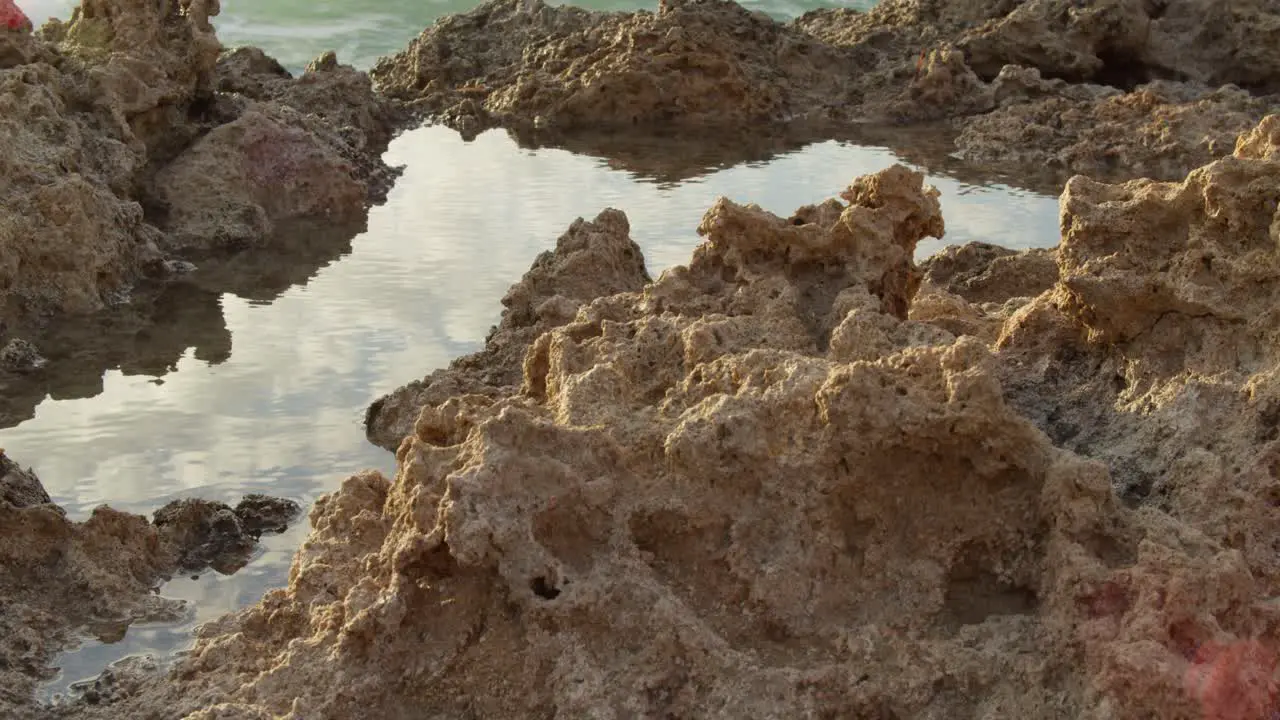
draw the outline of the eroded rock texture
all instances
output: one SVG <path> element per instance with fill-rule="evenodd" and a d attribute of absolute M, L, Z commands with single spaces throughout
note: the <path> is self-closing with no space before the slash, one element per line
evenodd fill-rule
<path fill-rule="evenodd" d="M 522 365 L 530 344 L 547 330 L 571 322 L 580 307 L 600 297 L 642 288 L 650 279 L 639 247 L 630 239 L 628 218 L 620 211 L 608 209 L 589 222 L 579 218 L 557 241 L 555 249 L 541 254 L 519 284 L 514 285 L 502 300 L 504 308 L 499 325 L 492 329 L 484 347 L 479 353 L 455 360 L 447 370 L 438 371 L 377 400 L 366 413 L 366 432 L 371 441 L 392 451 L 411 433 L 421 407 L 457 397 L 491 398 L 516 392 L 522 381 Z"/>
<path fill-rule="evenodd" d="M 184 603 L 155 595 L 157 585 L 179 572 L 198 572 L 211 566 L 220 572 L 234 572 L 246 562 L 262 533 L 278 531 L 295 518 L 300 508 L 291 501 L 257 495 L 246 496 L 234 510 L 224 504 L 200 500 L 177 500 L 156 511 L 154 525 L 144 517 L 100 506 L 84 522 L 74 522 L 52 501 L 33 471 L 23 468 L 0 451 L 0 716 L 32 717 L 38 710 L 33 701 L 36 682 L 51 677 L 49 664 L 56 652 L 86 632 L 108 643 L 120 640 L 131 623 L 139 621 L 177 621 L 189 612 Z"/>
<path fill-rule="evenodd" d="M 446 17 L 424 31 L 404 52 L 381 60 L 372 72 L 377 88 L 470 136 L 490 126 L 551 129 L 562 135 L 576 131 L 681 129 L 688 131 L 720 130 L 741 137 L 775 134 L 795 122 L 847 125 L 867 121 L 896 124 L 952 120 L 968 127 L 962 148 L 972 160 L 1001 169 L 1053 166 L 1061 181 L 1078 172 L 1105 172 L 1108 178 L 1128 179 L 1149 174 L 1170 180 L 1229 152 L 1236 136 L 1279 107 L 1280 11 L 1268 1 L 1167 3 L 1136 0 L 979 0 L 886 0 L 864 14 L 846 9 L 817 10 L 784 24 L 725 0 L 670 0 L 653 12 L 596 13 L 529 0 L 492 0 L 467 13 Z"/>
<path fill-rule="evenodd" d="M 927 280 L 910 259 L 917 240 L 944 232 L 936 192 L 900 165 L 854 181 L 842 197 L 781 217 L 723 200 L 707 211 L 693 260 L 639 289 L 584 300 L 526 345 L 519 383 L 427 402 L 399 452 L 396 478 L 359 474 L 314 507 L 311 536 L 296 558 L 288 587 L 206 629 L 196 651 L 162 682 L 141 683 L 111 706 L 84 711 L 143 717 L 618 717 L 1265 717 L 1276 708 L 1277 590 L 1275 344 L 1280 120 L 1273 115 L 1223 158 L 1174 183 L 1073 181 L 1062 198 L 1064 239 L 1056 254 L 1004 254 L 977 245 L 932 264 Z M 617 247 L 621 233 L 594 233 L 586 246 Z M 510 295 L 525 298 L 549 286 L 526 279 Z M 498 329 L 490 348 L 518 331 Z"/>
<path fill-rule="evenodd" d="M 144 276 L 163 277 L 170 255 L 266 243 L 277 223 L 304 217 L 351 218 L 386 192 L 390 174 L 378 158 L 390 135 L 391 107 L 373 95 L 367 77 L 328 58 L 299 79 L 283 78 L 254 87 L 234 63 L 219 62 L 221 48 L 208 19 L 219 11 L 217 3 L 84 0 L 67 23 L 52 21 L 37 33 L 0 29 L 0 166 L 0 200 L 6 211 L 0 218 L 0 320 L 27 324 L 53 314 L 88 312 L 125 301 L 130 286 Z"/>
<path fill-rule="evenodd" d="M 1039 166 L 1057 169 L 1060 174 L 1086 174 L 1097 179 L 1143 177 L 1162 180 L 1181 179 L 1189 169 L 1230 153 L 1240 134 L 1247 132 L 1268 112 L 1280 112 L 1280 97 L 1257 98 L 1238 88 L 1226 87 L 1212 91 L 1193 85 L 1158 81 L 1125 93 L 1107 92 L 1086 100 L 1054 95 L 1036 101 L 1009 103 L 990 113 L 966 120 L 956 142 L 963 157 L 978 164 Z"/>
<path fill-rule="evenodd" d="M 381 60 L 371 73 L 380 90 L 451 119 L 465 133 L 492 123 L 562 128 L 666 124 L 738 127 L 783 121 L 801 115 L 818 115 L 850 99 L 841 92 L 842 53 L 727 0 L 698 0 L 661 3 L 657 12 L 597 13 L 567 6 L 552 7 L 539 0 L 491 0 L 471 12 L 440 19 L 400 54 Z M 824 62 L 833 71 L 823 75 L 814 70 Z"/>

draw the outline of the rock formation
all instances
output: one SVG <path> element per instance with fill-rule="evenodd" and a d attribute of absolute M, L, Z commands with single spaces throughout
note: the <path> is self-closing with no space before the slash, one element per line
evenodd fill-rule
<path fill-rule="evenodd" d="M 48 665 L 54 654 L 84 632 L 117 637 L 130 623 L 138 621 L 174 621 L 186 616 L 185 604 L 154 594 L 159 583 L 179 572 L 196 572 L 211 566 L 221 572 L 233 572 L 243 566 L 263 532 L 279 532 L 300 510 L 294 502 L 257 495 L 246 496 L 235 509 L 219 503 L 190 499 L 174 501 L 156 511 L 154 525 L 143 517 L 100 506 L 83 522 L 72 522 L 51 499 L 34 473 L 19 466 L 0 450 L 0 526 L 3 530 L 0 559 L 0 716 L 27 717 L 31 712 L 35 681 L 48 676 Z"/>
<path fill-rule="evenodd" d="M 530 0 L 490 0 L 468 13 L 446 17 L 424 31 L 404 52 L 381 60 L 371 72 L 377 89 L 471 136 L 488 127 L 546 128 L 562 135 L 587 130 L 717 132 L 743 137 L 776 135 L 795 122 L 847 125 L 866 121 L 898 124 L 950 120 L 971 128 L 961 146 L 971 159 L 1002 170 L 1053 163 L 1061 181 L 1078 172 L 1106 171 L 1109 178 L 1128 179 L 1152 173 L 1169 180 L 1230 151 L 1237 135 L 1280 107 L 1280 12 L 1266 0 L 1173 3 L 1132 0 L 976 0 L 958 3 L 935 0 L 885 0 L 866 13 L 843 9 L 813 11 L 785 25 L 726 0 L 669 0 L 655 12 L 597 13 Z"/>
<path fill-rule="evenodd" d="M 356 218 L 386 191 L 391 173 L 380 161 L 396 114 L 386 101 L 374 96 L 366 76 L 325 57 L 298 80 L 276 74 L 263 81 L 232 58 L 219 60 L 221 48 L 208 19 L 219 11 L 217 3 L 84 0 L 67 23 L 52 20 L 34 35 L 25 28 L 0 29 L 0 146 L 11 149 L 0 154 L 0 200 L 6 211 L 0 218 L 0 321 L 29 326 L 56 314 L 89 312 L 127 301 L 129 288 L 141 278 L 166 276 L 173 256 L 266 243 L 277 224 L 301 217 Z"/>
<path fill-rule="evenodd" d="M 1239 135 L 1251 129 L 1265 114 L 1280 112 L 1280 95 L 1257 99 L 1241 89 L 1227 86 L 1213 91 L 1183 83 L 1159 81 L 1137 87 L 1130 93 L 1104 92 L 1089 100 L 1051 94 L 1039 100 L 1009 103 L 989 113 L 966 120 L 957 142 L 962 157 L 974 163 L 992 165 L 1037 166 L 1056 169 L 1060 176 L 1079 173 L 1098 179 L 1143 177 L 1164 180 L 1181 179 L 1189 168 L 1202 165 L 1231 152 Z M 1036 78 L 1038 84 L 1063 86 L 1061 81 L 1046 83 Z"/>
<path fill-rule="evenodd" d="M 1280 708 L 1274 676 L 1280 639 L 1277 491 L 1277 250 L 1280 234 L 1280 116 L 1267 117 L 1233 151 L 1175 183 L 1071 181 L 1062 198 L 1063 240 L 1058 251 L 1008 254 L 982 245 L 956 250 L 921 271 L 911 260 L 916 241 L 944 233 L 937 193 L 900 165 L 854 181 L 840 199 L 802 208 L 786 218 L 721 199 L 705 215 L 692 261 L 639 288 L 605 296 L 594 287 L 561 301 L 569 276 L 547 270 L 575 258 L 595 279 L 604 259 L 627 258 L 623 217 L 612 209 L 565 234 L 579 250 L 544 256 L 508 296 L 511 309 L 483 352 L 432 380 L 456 382 L 457 394 L 430 396 L 398 453 L 396 478 L 361 473 L 317 504 L 287 588 L 207 628 L 195 650 L 163 681 L 139 679 L 107 706 L 78 708 L 79 717 L 479 717 L 582 716 L 821 717 L 1261 718 Z M 548 317 L 531 342 L 528 317 Z M 517 380 L 509 362 L 518 347 L 524 360 Z"/>
<path fill-rule="evenodd" d="M 555 250 L 542 253 L 522 280 L 501 300 L 505 308 L 499 325 L 491 330 L 483 351 L 454 361 L 448 370 L 435 373 L 377 400 L 366 413 L 366 432 L 372 442 L 394 451 L 402 439 L 411 434 L 420 409 L 425 405 L 441 403 L 454 396 L 491 397 L 516 393 L 522 381 L 522 367 L 529 345 L 547 330 L 571 322 L 580 307 L 600 297 L 641 289 L 650 279 L 639 247 L 630 239 L 627 217 L 617 210 L 605 210 L 592 223 L 579 219 L 557 241 Z"/>
<path fill-rule="evenodd" d="M 371 73 L 378 89 L 419 109 L 443 115 L 466 134 L 495 123 L 564 129 L 590 127 L 630 128 L 667 123 L 684 126 L 746 127 L 785 121 L 803 115 L 820 115 L 852 100 L 841 91 L 840 70 L 849 67 L 841 52 L 727 0 L 693 0 L 661 3 L 658 12 L 596 13 L 569 6 L 552 7 L 539 0 L 492 0 L 469 12 L 440 19 L 400 54 L 380 60 Z M 814 72 L 824 65 L 829 72 Z"/>

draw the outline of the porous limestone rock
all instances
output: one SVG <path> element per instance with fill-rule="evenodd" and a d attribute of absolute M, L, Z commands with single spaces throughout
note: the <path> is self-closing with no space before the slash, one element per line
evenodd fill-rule
<path fill-rule="evenodd" d="M 1277 434 L 1280 400 L 1274 387 L 1280 319 L 1277 315 L 1280 170 L 1275 154 L 1280 144 L 1280 116 L 1270 116 L 1238 142 L 1235 154 L 1194 171 L 1181 183 L 1142 180 L 1111 186 L 1077 176 L 1068 184 L 1061 200 L 1063 237 L 1056 254 L 1060 280 L 1055 288 L 1018 312 L 1000 338 L 1001 354 L 1010 357 L 1010 391 L 1015 403 L 1060 445 L 1108 460 L 1119 489 L 1128 497 L 1167 504 L 1216 484 L 1224 488 L 1248 481 L 1257 457 L 1264 457 Z"/>
<path fill-rule="evenodd" d="M 530 344 L 546 331 L 573 320 L 579 308 L 597 298 L 642 288 L 649 280 L 640 249 L 629 236 L 629 224 L 624 213 L 611 209 L 602 212 L 592 221 L 578 220 L 558 239 L 554 250 L 543 252 L 524 276 L 502 299 L 504 309 L 499 325 L 491 329 L 484 348 L 478 353 L 455 360 L 448 369 L 441 370 L 378 399 L 370 406 L 365 419 L 366 434 L 373 443 L 394 451 L 405 437 L 411 434 L 421 408 L 457 396 L 469 402 L 517 391 L 522 379 L 522 364 Z"/>
<path fill-rule="evenodd" d="M 665 125 L 737 127 L 786 121 L 802 115 L 820 116 L 854 100 L 841 90 L 847 83 L 840 70 L 852 70 L 844 53 L 727 0 L 673 0 L 659 4 L 658 12 L 596 13 L 569 6 L 550 6 L 540 0 L 491 0 L 469 12 L 440 19 L 416 38 L 404 52 L 380 60 L 371 72 L 376 87 L 386 94 L 447 117 L 468 135 L 489 124 L 567 128 Z"/>
<path fill-rule="evenodd" d="M 1034 297 L 1054 286 L 1058 279 L 1058 269 L 1055 258 L 1056 250 L 1036 248 L 1019 252 L 987 243 L 973 242 L 962 246 L 947 247 L 922 262 L 924 277 L 931 284 L 961 297 L 971 303 L 1002 303 L 1015 297 Z"/>
<path fill-rule="evenodd" d="M 1123 94 L 1113 93 L 1089 100 L 1052 94 L 1038 101 L 1010 103 L 988 114 L 966 119 L 956 143 L 963 158 L 986 166 L 1015 168 L 1036 165 L 1057 170 L 1064 180 L 1072 174 L 1086 174 L 1097 179 L 1129 179 L 1140 177 L 1162 180 L 1181 179 L 1188 170 L 1230 153 L 1239 135 L 1253 128 L 1261 116 L 1280 111 L 1280 96 L 1257 98 L 1238 88 L 1226 87 L 1212 91 L 1192 85 L 1157 81 Z"/>
<path fill-rule="evenodd" d="M 168 675 L 105 707 L 79 708 L 78 717 L 654 717 L 821 717 L 1254 718 L 1275 711 L 1280 584 L 1276 399 L 1280 217 L 1280 117 L 1271 116 L 1238 143 L 1235 152 L 1176 183 L 1071 181 L 1062 199 L 1063 237 L 1050 287 L 1003 316 L 1015 296 L 1040 286 L 1045 256 L 969 248 L 930 268 L 960 291 L 968 278 L 993 301 L 978 305 L 921 278 L 911 253 L 919 238 L 943 232 L 937 194 L 902 166 L 856 180 L 844 196 L 782 217 L 722 199 L 705 215 L 693 260 L 640 289 L 592 299 L 527 345 L 519 387 L 426 401 L 412 435 L 399 447 L 394 481 L 373 471 L 353 476 L 312 510 L 312 534 L 295 559 L 288 587 L 204 629 L 198 646 Z M 1001 325 L 992 338 L 944 327 L 956 319 Z M 1154 481 L 1144 495 L 1116 486 L 1137 470 Z"/>
<path fill-rule="evenodd" d="M 784 24 L 725 0 L 674 0 L 660 3 L 657 12 L 593 12 L 531 0 L 491 0 L 469 12 L 440 19 L 398 54 L 381 60 L 371 73 L 378 89 L 471 137 L 489 127 L 551 130 L 560 135 L 583 131 L 714 130 L 748 138 L 775 135 L 791 123 L 824 123 L 836 127 L 869 122 L 900 124 L 980 117 L 965 149 L 973 159 L 1005 169 L 1035 167 L 1049 159 L 1061 168 L 1060 178 L 1104 168 L 1121 180 L 1153 173 L 1173 179 L 1229 151 L 1235 134 L 1256 123 L 1277 105 L 1266 93 L 1280 93 L 1280 13 L 1269 0 L 1158 2 L 1143 0 L 884 0 L 865 13 L 844 9 L 818 9 Z M 1112 98 L 1159 79 L 1186 84 L 1174 100 L 1167 85 L 1118 102 Z"/>
<path fill-rule="evenodd" d="M 1096 81 L 1126 89 L 1156 79 L 1187 80 L 1214 86 L 1232 83 L 1263 93 L 1280 93 L 1280 8 L 1271 0 L 1235 0 L 1223 3 L 1212 0 L 1087 0 L 1031 0 L 1016 4 L 1006 16 L 975 28 L 959 45 L 978 75 L 991 78 L 1007 63 L 1035 67 L 1047 76 L 1076 81 Z"/>
<path fill-rule="evenodd" d="M 326 142 L 323 127 L 289 107 L 258 106 L 247 110 L 235 120 L 214 129 L 156 174 L 151 186 L 154 202 L 164 210 L 164 249 L 244 247 L 267 241 L 277 223 L 302 218 L 327 217 L 341 223 L 364 213 L 369 188 L 358 179 L 355 166 L 339 153 L 335 142 Z"/>

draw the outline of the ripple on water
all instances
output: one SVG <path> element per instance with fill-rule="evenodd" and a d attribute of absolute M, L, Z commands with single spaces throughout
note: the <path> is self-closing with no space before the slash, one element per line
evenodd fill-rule
<path fill-rule="evenodd" d="M 47 387 L 56 399 L 41 401 L 28 421 L 0 432 L 0 446 L 38 471 L 52 496 L 78 518 L 102 502 L 146 514 L 173 498 L 195 495 L 232 502 L 247 491 L 281 495 L 308 505 L 349 474 L 369 466 L 391 471 L 394 459 L 365 441 L 361 421 L 365 406 L 379 395 L 479 347 L 500 312 L 500 297 L 577 216 L 592 217 L 608 205 L 626 211 L 653 274 L 689 259 L 702 213 L 721 195 L 783 214 L 840 192 L 853 177 L 881 169 L 899 159 L 890 150 L 831 141 L 692 177 L 663 170 L 661 164 L 612 162 L 556 149 L 522 150 L 504 131 L 487 132 L 468 144 L 448 129 L 428 127 L 406 133 L 391 144 L 387 160 L 408 167 L 384 205 L 371 210 L 367 230 L 350 241 L 310 246 L 303 269 L 277 273 L 268 265 L 253 265 L 258 278 L 288 278 L 265 294 L 246 286 L 235 294 L 195 293 L 205 328 L 189 337 L 191 314 L 168 312 L 145 330 L 146 338 L 164 337 L 176 358 L 133 366 L 127 347 L 114 362 L 134 374 L 112 370 L 86 388 Z M 189 644 L 194 624 L 257 601 L 265 590 L 285 584 L 292 552 L 306 533 L 301 519 L 287 534 L 265 539 L 265 552 L 236 575 L 173 580 L 162 588 L 163 594 L 191 600 L 194 616 L 182 623 L 133 627 L 116 643 L 91 642 L 59 658 L 62 674 L 45 689 L 62 693 L 69 682 L 96 675 L 108 662 L 139 652 L 169 653 Z M 1020 248 L 1057 243 L 1057 198 L 999 185 L 984 186 L 934 174 L 930 179 L 941 191 L 949 244 L 979 239 Z M 922 244 L 920 254 L 931 253 L 942 243 Z M 289 270 L 287 255 L 271 259 Z"/>

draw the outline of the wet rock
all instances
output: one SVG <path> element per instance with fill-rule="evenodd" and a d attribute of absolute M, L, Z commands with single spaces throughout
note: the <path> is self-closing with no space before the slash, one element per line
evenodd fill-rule
<path fill-rule="evenodd" d="M 394 451 L 405 437 L 411 435 L 421 407 L 465 395 L 467 403 L 483 402 L 485 398 L 514 391 L 521 384 L 526 353 L 534 340 L 549 329 L 572 321 L 581 307 L 600 297 L 641 288 L 649 279 L 640 249 L 629 236 L 629 223 L 622 212 L 608 208 L 590 222 L 580 218 L 557 240 L 555 250 L 542 253 L 527 273 L 502 299 L 504 310 L 499 325 L 491 330 L 484 348 L 476 354 L 455 360 L 450 366 L 378 399 L 368 409 L 365 420 L 366 432 L 371 442 Z"/>
<path fill-rule="evenodd" d="M 254 546 L 253 540 L 247 536 L 238 517 L 230 507 L 222 503 L 196 499 L 185 499 L 172 502 L 155 511 L 153 521 L 164 539 L 178 551 L 177 566 L 180 573 L 192 573 L 209 566 L 224 574 L 230 574 L 247 563 Z"/>
<path fill-rule="evenodd" d="M 51 500 L 33 471 L 23 469 L 0 450 L 0 592 L 0 717 L 35 717 L 38 709 L 34 702 L 35 683 L 50 676 L 49 664 L 55 654 L 89 633 L 103 642 L 118 642 L 133 622 L 178 622 L 188 618 L 186 603 L 157 596 L 154 589 L 178 572 L 198 571 L 212 563 L 223 572 L 232 572 L 243 564 L 260 533 L 280 530 L 299 512 L 296 503 L 258 495 L 247 495 L 234 510 L 222 504 L 198 500 L 177 501 L 158 511 L 154 525 L 141 516 L 99 506 L 82 522 L 73 521 Z M 147 675 L 137 663 L 127 663 L 86 687 L 82 700 L 107 706 L 132 694 Z"/>
<path fill-rule="evenodd" d="M 16 508 L 20 508 L 52 503 L 50 497 L 31 468 L 24 471 L 18 464 L 7 457 L 0 448 L 0 499 Z"/>
<path fill-rule="evenodd" d="M 160 670 L 160 665 L 153 656 L 149 655 L 127 657 L 113 663 L 91 681 L 74 684 L 70 690 L 78 695 L 80 700 L 91 705 L 107 705 L 118 702 L 133 695 L 142 683 L 153 679 Z"/>
<path fill-rule="evenodd" d="M 100 507 L 84 522 L 69 521 L 62 509 L 29 494 L 26 499 L 41 502 L 19 505 L 0 500 L 0 528 L 4 528 L 4 542 L 0 542 L 0 681 L 5 689 L 0 693 L 0 717 L 31 717 L 35 683 L 49 674 L 48 665 L 57 651 L 73 642 L 77 629 L 106 621 L 116 623 L 143 620 L 172 620 L 181 615 L 181 603 L 153 596 L 152 590 L 172 567 L 171 558 L 154 528 L 142 517 Z"/>
<path fill-rule="evenodd" d="M 233 511 L 241 525 L 243 532 L 255 538 L 267 533 L 282 533 L 292 521 L 296 519 L 301 509 L 295 501 L 258 494 L 250 494 L 243 497 Z"/>
<path fill-rule="evenodd" d="M 6 370 L 12 372 L 30 372 L 39 369 L 47 363 L 46 359 L 42 356 L 34 345 L 27 341 L 20 338 L 13 338 L 0 349 L 0 370 Z"/>
<path fill-rule="evenodd" d="M 176 550 L 178 572 L 191 573 L 210 567 L 223 574 L 234 573 L 250 560 L 258 538 L 265 532 L 282 532 L 301 509 L 293 501 L 254 494 L 245 497 L 234 509 L 223 503 L 199 499 L 184 499 L 171 502 L 155 511 L 153 521 L 164 541 Z"/>

